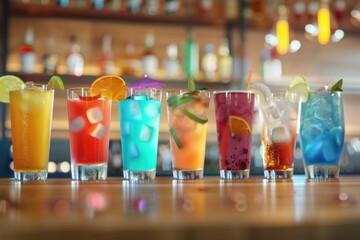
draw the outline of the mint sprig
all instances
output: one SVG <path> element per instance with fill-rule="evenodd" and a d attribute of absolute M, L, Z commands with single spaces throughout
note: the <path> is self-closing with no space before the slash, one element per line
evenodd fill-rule
<path fill-rule="evenodd" d="M 343 83 L 343 79 L 341 79 L 335 83 L 330 89 L 330 93 L 333 93 L 339 91 L 337 92 L 341 92 L 343 91 L 342 87 Z"/>

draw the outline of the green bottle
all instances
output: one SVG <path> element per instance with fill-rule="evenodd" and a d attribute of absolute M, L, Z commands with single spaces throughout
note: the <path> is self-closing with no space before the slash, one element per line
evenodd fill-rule
<path fill-rule="evenodd" d="M 183 62 L 183 67 L 187 78 L 195 78 L 199 71 L 199 48 L 197 42 L 194 41 L 192 37 L 192 33 L 191 29 L 188 29 L 187 36 L 187 38 L 184 45 Z"/>

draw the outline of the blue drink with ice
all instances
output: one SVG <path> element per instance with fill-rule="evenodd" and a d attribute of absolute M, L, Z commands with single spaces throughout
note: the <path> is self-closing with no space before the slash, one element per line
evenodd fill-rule
<path fill-rule="evenodd" d="M 123 168 L 124 178 L 131 180 L 141 180 L 154 179 L 156 172 L 156 165 L 158 145 L 161 99 L 161 90 L 151 89 L 147 89 L 139 92 L 135 90 L 130 89 L 128 90 L 133 91 L 127 99 L 119 102 L 120 116 L 121 138 Z"/>
<path fill-rule="evenodd" d="M 330 93 L 330 91 L 312 92 L 310 99 L 301 104 L 300 129 L 300 138 L 303 156 L 304 160 L 305 172 L 308 178 L 337 178 L 339 175 L 341 154 L 344 141 L 344 124 L 343 101 L 341 92 Z"/>

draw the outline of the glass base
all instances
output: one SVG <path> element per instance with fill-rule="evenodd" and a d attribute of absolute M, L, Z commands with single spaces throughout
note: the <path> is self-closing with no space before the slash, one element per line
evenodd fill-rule
<path fill-rule="evenodd" d="M 290 170 L 264 170 L 264 177 L 267 179 L 291 179 L 293 176 L 293 171 L 292 169 Z"/>
<path fill-rule="evenodd" d="M 75 180 L 106 180 L 107 176 L 107 164 L 97 165 L 76 165 L 78 164 L 72 162 L 71 165 L 71 169 L 72 179 Z"/>
<path fill-rule="evenodd" d="M 320 179 L 335 178 L 339 178 L 340 166 L 336 165 L 308 165 L 310 166 L 305 166 L 305 175 L 306 175 L 308 179 Z"/>
<path fill-rule="evenodd" d="M 199 179 L 203 179 L 203 170 L 201 169 L 197 170 L 173 170 L 173 177 L 174 179 L 183 180 L 190 180 Z"/>
<path fill-rule="evenodd" d="M 125 180 L 136 181 L 145 181 L 154 180 L 156 175 L 156 170 L 154 169 L 155 170 L 144 171 L 140 171 L 124 170 L 123 173 L 123 177 Z"/>
<path fill-rule="evenodd" d="M 234 171 L 226 170 L 220 170 L 220 178 L 223 179 L 231 180 L 232 179 L 245 179 L 249 178 L 249 169 L 245 169 L 247 170 Z"/>
<path fill-rule="evenodd" d="M 45 170 L 37 172 L 20 172 L 14 171 L 14 178 L 17 180 L 21 181 L 34 180 L 38 180 L 42 181 L 43 180 L 47 180 L 48 174 L 49 173 Z"/>

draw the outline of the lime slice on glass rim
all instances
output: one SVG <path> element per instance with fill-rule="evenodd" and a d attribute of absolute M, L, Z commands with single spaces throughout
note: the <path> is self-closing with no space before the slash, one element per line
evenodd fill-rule
<path fill-rule="evenodd" d="M 13 91 L 21 89 L 21 88 L 24 83 L 19 77 L 12 75 L 5 75 L 1 77 L 0 78 L 0 102 L 5 103 L 9 103 L 10 98 L 9 93 L 11 91 Z"/>
<path fill-rule="evenodd" d="M 270 89 L 269 88 L 269 87 L 262 83 L 256 82 L 255 83 L 251 83 L 250 88 L 249 90 L 255 94 L 255 100 L 256 106 L 263 105 L 267 102 L 267 100 L 272 94 Z"/>
<path fill-rule="evenodd" d="M 288 100 L 292 103 L 306 102 L 310 97 L 311 96 L 310 89 L 305 78 L 301 76 L 296 76 L 292 81 L 289 88 L 286 92 L 285 95 Z"/>
<path fill-rule="evenodd" d="M 50 79 L 47 85 L 49 88 L 53 89 L 57 89 L 64 90 L 64 84 L 61 78 L 57 75 L 53 75 Z"/>

